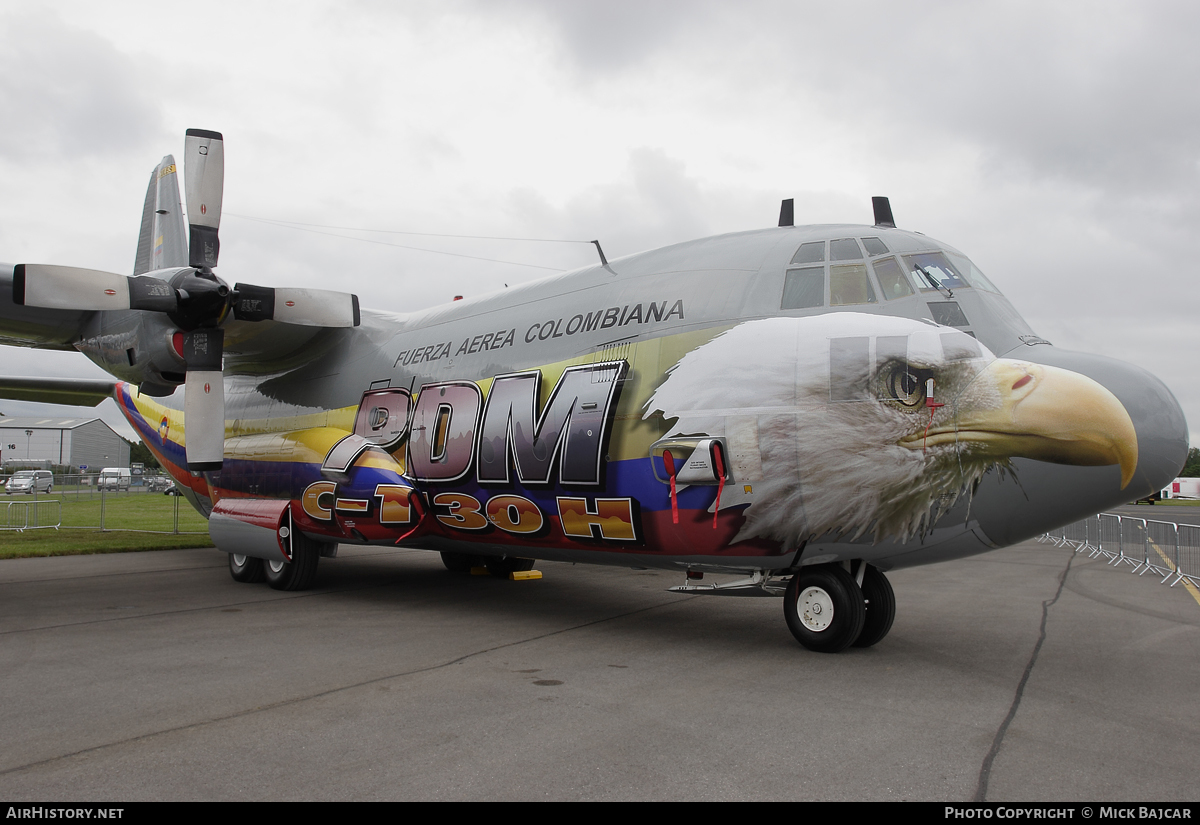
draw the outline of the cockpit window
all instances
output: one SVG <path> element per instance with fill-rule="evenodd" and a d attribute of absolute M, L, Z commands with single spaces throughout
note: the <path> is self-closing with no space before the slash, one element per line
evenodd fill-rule
<path fill-rule="evenodd" d="M 841 306 L 876 302 L 874 291 L 868 279 L 865 264 L 832 266 L 830 270 L 830 306 Z"/>
<path fill-rule="evenodd" d="M 781 304 L 781 309 L 801 309 L 824 306 L 824 267 L 818 267 L 807 268 L 789 270 L 786 274 L 784 289 Z"/>
<path fill-rule="evenodd" d="M 861 239 L 868 255 L 872 256 L 884 254 L 888 254 L 889 250 L 879 237 L 866 237 Z"/>
<path fill-rule="evenodd" d="M 924 289 L 934 289 L 951 290 L 969 285 L 961 273 L 942 252 L 929 252 L 903 256 L 905 263 L 916 282 Z"/>
<path fill-rule="evenodd" d="M 824 241 L 803 244 L 796 252 L 791 261 L 792 264 L 798 264 L 817 263 L 824 262 L 825 258 L 824 250 L 825 246 Z"/>
<path fill-rule="evenodd" d="M 905 277 L 903 272 L 896 258 L 888 256 L 871 262 L 871 266 L 876 276 L 885 299 L 893 299 L 913 295 L 913 288 Z"/>
<path fill-rule="evenodd" d="M 950 254 L 951 261 L 958 267 L 960 271 L 966 273 L 969 281 L 974 286 L 995 293 L 999 294 L 999 290 L 990 281 L 979 269 L 975 264 L 965 257 L 960 255 Z"/>
<path fill-rule="evenodd" d="M 830 243 L 830 261 L 856 260 L 862 259 L 863 256 L 856 239 L 852 238 L 832 240 Z"/>

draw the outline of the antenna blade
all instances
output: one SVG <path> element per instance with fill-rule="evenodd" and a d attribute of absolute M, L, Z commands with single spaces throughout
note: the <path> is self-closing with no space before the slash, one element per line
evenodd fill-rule
<path fill-rule="evenodd" d="M 789 227 L 794 226 L 794 199 L 782 199 L 778 227 Z"/>
<path fill-rule="evenodd" d="M 872 200 L 875 221 L 875 225 L 885 227 L 896 228 L 888 197 L 874 196 Z"/>

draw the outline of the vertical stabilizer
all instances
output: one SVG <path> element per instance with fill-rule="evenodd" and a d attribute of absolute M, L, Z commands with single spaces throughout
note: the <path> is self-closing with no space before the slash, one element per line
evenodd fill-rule
<path fill-rule="evenodd" d="M 149 271 L 170 267 L 188 266 L 187 234 L 181 204 L 176 172 L 176 164 L 172 155 L 166 155 L 155 168 L 151 176 L 145 201 L 133 275 L 139 275 Z"/>

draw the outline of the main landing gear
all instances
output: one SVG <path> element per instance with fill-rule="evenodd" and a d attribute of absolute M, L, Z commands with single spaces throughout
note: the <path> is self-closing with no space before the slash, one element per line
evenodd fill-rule
<path fill-rule="evenodd" d="M 443 551 L 440 555 L 444 566 L 451 572 L 459 574 L 469 574 L 474 567 L 485 567 L 492 576 L 500 578 L 508 578 L 511 573 L 533 570 L 534 560 L 509 556 L 498 557 L 484 556 L 478 556 L 464 553 Z"/>
<path fill-rule="evenodd" d="M 266 560 L 229 552 L 229 568 L 232 579 L 241 583 L 257 583 L 265 580 L 270 587 L 277 590 L 294 591 L 308 589 L 314 582 L 322 544 L 304 536 L 297 531 L 292 538 L 292 561 Z"/>
<path fill-rule="evenodd" d="M 884 638 L 892 626 L 895 614 L 895 596 L 890 584 L 881 571 L 861 561 L 855 566 L 855 577 L 840 564 L 834 563 L 803 567 L 792 577 L 785 594 L 785 619 L 794 637 L 806 648 L 819 652 L 838 652 L 850 646 L 869 647 Z"/>
<path fill-rule="evenodd" d="M 236 581 L 242 583 L 256 583 L 264 581 L 265 577 L 264 568 L 265 564 L 262 559 L 232 553 L 228 554 L 230 575 Z"/>

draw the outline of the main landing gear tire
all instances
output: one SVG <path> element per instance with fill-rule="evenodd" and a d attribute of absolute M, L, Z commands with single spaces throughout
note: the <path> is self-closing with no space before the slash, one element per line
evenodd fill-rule
<path fill-rule="evenodd" d="M 308 589 L 314 582 L 320 554 L 320 544 L 297 532 L 293 534 L 292 545 L 293 558 L 290 563 L 275 560 L 267 561 L 264 566 L 265 579 L 272 589 L 287 591 L 296 591 Z"/>
<path fill-rule="evenodd" d="M 236 581 L 242 583 L 256 583 L 261 582 L 265 579 L 264 564 L 262 559 L 231 553 L 229 553 L 229 570 L 232 578 Z"/>
<path fill-rule="evenodd" d="M 785 593 L 785 617 L 792 634 L 801 645 L 813 651 L 831 653 L 839 652 L 854 643 L 861 633 L 866 619 L 866 612 L 862 593 L 856 582 L 839 564 L 824 564 L 801 568 L 792 578 Z"/>
<path fill-rule="evenodd" d="M 856 647 L 865 648 L 874 645 L 885 637 L 892 627 L 895 615 L 896 603 L 893 589 L 885 575 L 874 566 L 867 565 L 861 587 L 862 594 L 865 601 L 866 614 L 863 628 L 857 639 L 852 644 Z"/>
<path fill-rule="evenodd" d="M 472 568 L 478 566 L 483 566 L 483 559 L 477 556 L 465 553 L 449 552 L 441 552 L 440 554 L 443 564 L 447 570 L 453 573 L 466 575 L 470 573 Z"/>
<path fill-rule="evenodd" d="M 508 578 L 511 573 L 533 570 L 534 560 L 530 559 L 505 556 L 503 557 L 490 557 L 484 560 L 484 565 L 493 577 Z"/>

